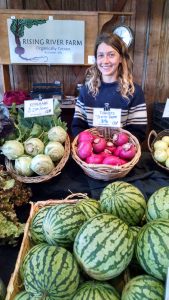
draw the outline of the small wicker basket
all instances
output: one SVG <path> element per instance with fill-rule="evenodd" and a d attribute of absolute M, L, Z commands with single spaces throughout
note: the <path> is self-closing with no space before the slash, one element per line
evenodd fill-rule
<path fill-rule="evenodd" d="M 32 246 L 32 243 L 30 237 L 29 229 L 31 221 L 34 216 L 39 210 L 40 209 L 47 206 L 51 206 L 63 204 L 67 203 L 72 204 L 74 204 L 83 199 L 87 196 L 86 194 L 78 193 L 74 194 L 71 194 L 64 199 L 62 200 L 58 200 L 50 199 L 46 201 L 39 201 L 35 203 L 31 202 L 31 207 L 30 214 L 25 226 L 23 239 L 22 242 L 18 255 L 15 266 L 13 274 L 11 276 L 7 289 L 7 294 L 5 300 L 13 300 L 17 294 L 18 293 L 22 290 L 23 290 L 23 283 L 20 276 L 20 267 L 25 256 L 29 250 Z"/>
<path fill-rule="evenodd" d="M 69 157 L 70 153 L 70 139 L 68 135 L 68 133 L 66 139 L 64 146 L 64 150 L 65 148 L 64 154 L 62 158 L 52 171 L 47 175 L 38 175 L 29 177 L 25 176 L 19 175 L 14 168 L 14 166 L 13 161 L 9 160 L 6 157 L 5 159 L 5 163 L 7 171 L 11 174 L 12 177 L 21 182 L 28 183 L 38 183 L 47 181 L 56 176 L 60 174 Z"/>
<path fill-rule="evenodd" d="M 125 177 L 136 164 L 138 162 L 141 155 L 141 148 L 138 139 L 133 135 L 129 132 L 121 128 L 117 129 L 101 127 L 97 128 L 93 128 L 86 130 L 89 131 L 95 135 L 99 135 L 104 136 L 106 140 L 111 141 L 112 141 L 112 137 L 114 133 L 123 132 L 127 133 L 129 136 L 130 141 L 136 146 L 136 154 L 134 158 L 132 160 L 125 164 L 120 166 L 113 166 L 102 164 L 88 164 L 79 158 L 77 154 L 77 144 L 78 136 L 73 140 L 71 149 L 71 153 L 73 158 L 76 162 L 83 170 L 87 175 L 95 179 L 106 181 L 113 179 L 121 178 Z"/>
<path fill-rule="evenodd" d="M 154 143 L 159 140 L 161 140 L 163 136 L 169 136 L 169 129 L 166 129 L 162 131 L 157 134 L 158 133 L 154 130 L 152 130 L 149 134 L 148 139 L 147 143 L 148 141 L 148 148 L 150 152 L 152 157 L 156 164 L 162 168 L 167 171 L 169 171 L 169 169 L 159 162 L 154 158 Z"/>

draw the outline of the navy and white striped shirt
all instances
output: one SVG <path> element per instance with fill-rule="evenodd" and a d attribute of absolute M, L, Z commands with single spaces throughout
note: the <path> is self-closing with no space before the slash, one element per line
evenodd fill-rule
<path fill-rule="evenodd" d="M 93 108 L 105 108 L 105 103 L 109 103 L 109 108 L 121 108 L 121 127 L 135 135 L 140 141 L 144 141 L 146 131 L 147 123 L 147 112 L 146 105 L 143 92 L 139 85 L 135 84 L 135 90 L 134 94 L 127 99 L 121 96 L 121 94 L 118 90 L 118 82 L 108 83 L 102 82 L 99 92 L 95 97 L 93 97 L 86 86 L 84 86 L 81 88 L 79 97 L 76 103 L 74 116 L 72 123 L 72 133 L 74 137 L 80 132 L 86 129 L 93 127 Z"/>

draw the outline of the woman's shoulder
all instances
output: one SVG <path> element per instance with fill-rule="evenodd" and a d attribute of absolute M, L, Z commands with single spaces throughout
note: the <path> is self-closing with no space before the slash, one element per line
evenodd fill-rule
<path fill-rule="evenodd" d="M 134 82 L 135 92 L 143 92 L 141 85 L 137 84 L 139 83 Z"/>

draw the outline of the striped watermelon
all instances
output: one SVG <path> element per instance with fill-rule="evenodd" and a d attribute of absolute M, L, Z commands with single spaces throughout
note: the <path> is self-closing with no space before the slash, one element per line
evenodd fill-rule
<path fill-rule="evenodd" d="M 169 220 L 161 219 L 158 219 L 151 221 L 145 225 L 141 228 L 138 234 L 136 248 L 136 252 L 137 258 L 140 264 L 145 271 L 149 274 L 161 280 L 165 280 L 166 278 L 167 270 L 169 266 Z"/>
<path fill-rule="evenodd" d="M 30 296 L 31 295 L 26 292 L 26 291 L 22 291 L 20 292 L 15 296 L 14 300 L 32 300 L 32 297 Z"/>
<path fill-rule="evenodd" d="M 66 300 L 70 300 L 73 295 L 78 287 L 79 283 L 79 272 L 77 264 L 75 259 L 71 253 L 65 249 L 61 247 L 52 246 L 46 245 L 47 246 L 40 249 L 33 253 L 27 262 L 25 270 L 24 282 L 25 290 L 30 293 L 32 297 L 39 299 L 53 299 L 58 300 L 62 299 Z"/>
<path fill-rule="evenodd" d="M 169 186 L 167 186 L 157 190 L 157 191 L 152 194 L 147 203 L 146 213 L 146 217 L 147 221 L 149 221 L 160 218 L 169 219 Z"/>
<path fill-rule="evenodd" d="M 43 228 L 46 240 L 50 245 L 57 245 L 65 247 L 67 247 L 73 244 L 74 239 L 78 231 L 82 225 L 86 220 L 85 216 L 84 215 L 78 208 L 75 204 L 59 204 L 61 205 L 52 206 L 48 211 L 44 219 L 43 224 Z"/>
<path fill-rule="evenodd" d="M 30 258 L 33 254 L 33 253 L 37 253 L 35 252 L 44 248 L 45 246 L 45 249 L 47 244 L 43 243 L 39 244 L 38 244 L 29 249 L 29 250 L 24 257 L 22 263 L 20 265 L 19 271 L 21 279 L 24 280 L 24 274 L 27 262 L 28 262 Z"/>
<path fill-rule="evenodd" d="M 141 275 L 131 279 L 126 285 L 123 290 L 121 300 L 163 300 L 164 298 L 164 284 L 159 280 L 149 275 Z"/>
<path fill-rule="evenodd" d="M 102 212 L 106 212 L 115 215 L 124 221 L 129 225 L 138 225 L 141 221 L 145 212 L 146 206 L 146 202 L 144 197 L 140 190 L 134 186 L 128 183 L 121 181 L 117 181 L 107 185 L 103 190 L 100 196 L 100 198 L 101 208 Z"/>
<path fill-rule="evenodd" d="M 134 237 L 127 224 L 115 216 L 110 214 L 104 213 L 103 214 L 99 214 L 85 222 L 77 234 L 74 243 L 74 253 L 77 260 L 79 264 L 86 273 L 91 277 L 98 280 L 106 280 L 115 277 L 121 273 L 127 266 L 131 260 L 133 254 L 134 248 Z"/>
<path fill-rule="evenodd" d="M 47 212 L 51 207 L 52 206 L 46 206 L 39 209 L 39 210 L 33 217 L 30 226 L 30 231 L 31 239 L 32 239 L 34 243 L 38 244 L 39 243 L 47 241 L 45 239 L 44 233 L 42 228 L 43 220 Z"/>
<path fill-rule="evenodd" d="M 85 216 L 87 220 L 92 217 L 100 213 L 101 213 L 100 203 L 96 200 L 94 199 L 89 198 L 82 200 L 78 202 L 77 202 L 76 206 L 82 211 Z"/>
<path fill-rule="evenodd" d="M 120 297 L 118 293 L 115 289 L 114 287 L 107 283 L 95 281 L 90 281 L 83 283 L 78 289 L 72 299 L 73 300 L 93 300 L 91 299 L 100 300 L 120 300 Z"/>

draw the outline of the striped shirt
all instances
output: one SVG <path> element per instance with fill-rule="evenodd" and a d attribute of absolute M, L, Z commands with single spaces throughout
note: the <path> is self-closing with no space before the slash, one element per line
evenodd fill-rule
<path fill-rule="evenodd" d="M 74 116 L 72 123 L 72 133 L 74 137 L 80 132 L 86 129 L 93 127 L 93 108 L 105 108 L 105 103 L 109 103 L 109 108 L 121 108 L 121 127 L 135 135 L 140 141 L 144 140 L 147 124 L 147 112 L 146 105 L 143 92 L 139 85 L 135 84 L 135 90 L 134 94 L 127 99 L 121 96 L 121 94 L 118 90 L 118 82 L 111 83 L 102 83 L 97 96 L 93 97 L 86 86 L 84 86 L 81 88 L 79 97 L 76 103 Z"/>

